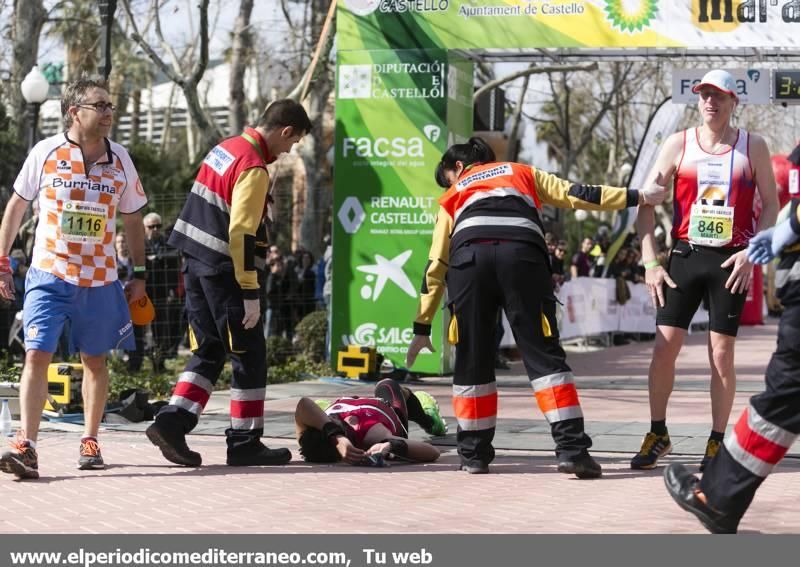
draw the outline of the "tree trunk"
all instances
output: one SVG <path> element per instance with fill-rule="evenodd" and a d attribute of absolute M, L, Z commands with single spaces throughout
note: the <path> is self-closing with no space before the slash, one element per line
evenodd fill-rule
<path fill-rule="evenodd" d="M 117 141 L 121 141 L 120 127 L 123 119 L 127 113 L 127 109 L 129 94 L 126 87 L 125 78 L 119 75 L 113 75 L 108 84 L 112 101 L 116 108 L 111 134 L 111 139 Z"/>
<path fill-rule="evenodd" d="M 312 77 L 313 87 L 307 90 L 308 95 L 306 108 L 312 124 L 312 131 L 302 140 L 301 153 L 306 171 L 306 196 L 305 209 L 301 224 L 300 235 L 300 244 L 317 258 L 322 254 L 322 239 L 328 228 L 328 216 L 331 203 L 331 189 L 329 176 L 325 175 L 321 165 L 327 162 L 326 157 L 327 147 L 324 141 L 323 124 L 326 113 L 329 109 L 328 104 L 333 87 L 333 75 L 326 62 L 333 42 L 333 38 L 331 34 L 320 53 L 319 62 L 316 74 Z M 329 6 L 329 0 L 312 0 L 312 38 L 319 38 Z"/>
<path fill-rule="evenodd" d="M 239 14 L 235 23 L 232 41 L 232 53 L 229 84 L 230 99 L 229 118 L 229 135 L 236 135 L 244 129 L 246 118 L 246 113 L 244 85 L 244 77 L 252 48 L 252 35 L 250 31 L 250 22 L 253 5 L 253 0 L 241 0 Z"/>
<path fill-rule="evenodd" d="M 187 112 L 186 117 L 185 129 L 186 135 L 186 139 L 187 155 L 191 156 L 195 156 L 197 151 L 195 134 L 192 123 L 192 117 L 191 113 Z"/>
<path fill-rule="evenodd" d="M 199 151 L 205 153 L 214 146 L 219 143 L 221 137 L 217 129 L 209 120 L 200 102 L 197 85 L 190 82 L 181 85 L 182 90 L 187 104 L 187 111 L 192 120 L 193 124 L 197 129 L 199 134 L 198 142 L 202 142 L 202 146 Z M 194 155 L 189 155 L 193 159 L 199 156 Z"/>
<path fill-rule="evenodd" d="M 307 195 L 306 194 L 307 182 L 305 166 L 302 159 L 295 159 L 295 163 L 291 169 L 292 180 L 291 221 L 291 238 L 292 250 L 303 247 L 301 235 L 302 222 L 303 221 Z"/>
<path fill-rule="evenodd" d="M 134 144 L 138 143 L 140 138 L 139 133 L 141 122 L 141 89 L 137 89 L 133 91 L 131 98 L 130 129 L 130 137 L 129 144 Z"/>
<path fill-rule="evenodd" d="M 12 69 L 10 80 L 10 84 L 15 86 L 9 90 L 11 106 L 10 117 L 14 124 L 19 136 L 23 137 L 26 114 L 26 103 L 18 86 L 36 63 L 41 30 L 47 16 L 42 0 L 15 0 L 14 5 L 12 35 L 13 52 Z"/>
<path fill-rule="evenodd" d="M 171 88 L 167 106 L 163 109 L 163 116 L 162 137 L 159 149 L 159 153 L 163 155 L 167 147 L 171 142 L 172 130 L 171 121 L 172 123 L 173 103 L 177 85 L 173 84 Z M 152 103 L 152 96 L 151 98 L 151 105 Z"/>
<path fill-rule="evenodd" d="M 512 116 L 512 121 L 508 145 L 505 158 L 508 161 L 516 161 L 519 151 L 519 146 L 520 142 L 518 138 L 522 112 L 531 76 L 527 73 L 524 77 L 522 86 L 517 103 Z"/>

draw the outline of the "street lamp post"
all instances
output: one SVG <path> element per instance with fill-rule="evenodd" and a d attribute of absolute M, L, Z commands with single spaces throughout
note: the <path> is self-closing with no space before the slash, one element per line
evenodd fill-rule
<path fill-rule="evenodd" d="M 21 89 L 23 97 L 28 104 L 29 127 L 28 138 L 28 153 L 32 149 L 37 140 L 38 124 L 38 118 L 40 105 L 46 100 L 49 89 L 49 83 L 44 75 L 39 69 L 38 65 L 34 65 L 30 72 L 26 75 L 21 84 Z"/>
<path fill-rule="evenodd" d="M 111 32 L 112 24 L 117 5 L 117 0 L 98 0 L 98 6 L 101 20 L 100 39 L 100 57 L 98 67 L 98 73 L 104 80 L 108 80 L 112 66 L 111 61 Z"/>

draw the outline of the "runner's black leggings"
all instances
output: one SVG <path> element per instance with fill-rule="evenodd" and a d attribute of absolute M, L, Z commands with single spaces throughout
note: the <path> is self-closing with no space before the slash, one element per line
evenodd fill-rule
<path fill-rule="evenodd" d="M 432 424 L 432 420 L 424 411 L 418 399 L 414 396 L 412 391 L 408 388 L 402 387 L 394 380 L 388 378 L 382 380 L 376 384 L 374 391 L 375 397 L 381 399 L 394 409 L 401 421 L 406 431 L 408 430 L 408 424 L 411 420 L 424 428 L 429 428 Z"/>

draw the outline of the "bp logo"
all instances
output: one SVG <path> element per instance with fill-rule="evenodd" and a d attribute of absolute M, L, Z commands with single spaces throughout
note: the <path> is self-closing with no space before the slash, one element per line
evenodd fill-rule
<path fill-rule="evenodd" d="M 648 26 L 655 17 L 657 12 L 657 0 L 606 0 L 606 5 L 605 10 L 607 17 L 614 27 L 616 27 L 625 32 L 636 32 L 641 31 Z"/>

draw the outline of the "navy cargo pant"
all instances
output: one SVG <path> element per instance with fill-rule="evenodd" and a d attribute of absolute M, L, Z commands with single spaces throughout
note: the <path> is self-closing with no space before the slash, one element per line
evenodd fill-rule
<path fill-rule="evenodd" d="M 492 442 L 495 432 L 498 403 L 495 373 L 497 314 L 500 307 L 504 309 L 523 359 L 538 405 L 550 425 L 559 460 L 569 460 L 585 453 L 591 445 L 591 439 L 584 433 L 584 421 L 572 372 L 566 361 L 566 355 L 560 344 L 556 320 L 556 304 L 548 260 L 544 252 L 533 243 L 489 240 L 465 243 L 451 253 L 447 279 L 451 320 L 449 339 L 457 345 L 453 384 L 453 406 L 458 423 L 457 442 L 462 464 L 471 466 L 490 463 L 494 457 Z"/>
<path fill-rule="evenodd" d="M 776 350 L 772 356 L 766 371 L 766 391 L 753 396 L 717 455 L 708 465 L 701 481 L 700 488 L 707 497 L 709 505 L 726 516 L 732 527 L 736 527 L 751 503 L 757 489 L 785 455 L 800 432 L 800 304 L 786 306 L 780 320 Z"/>
<path fill-rule="evenodd" d="M 244 308 L 241 290 L 232 272 L 216 270 L 192 258 L 187 258 L 184 267 L 184 281 L 186 293 L 186 311 L 189 327 L 189 336 L 192 355 L 179 377 L 169 403 L 158 414 L 179 419 L 187 433 L 195 427 L 223 368 L 227 356 L 231 358 L 233 376 L 230 393 L 231 424 L 226 433 L 229 452 L 258 450 L 264 426 L 264 404 L 267 375 L 266 360 L 266 346 L 261 323 L 250 329 L 243 329 Z"/>

